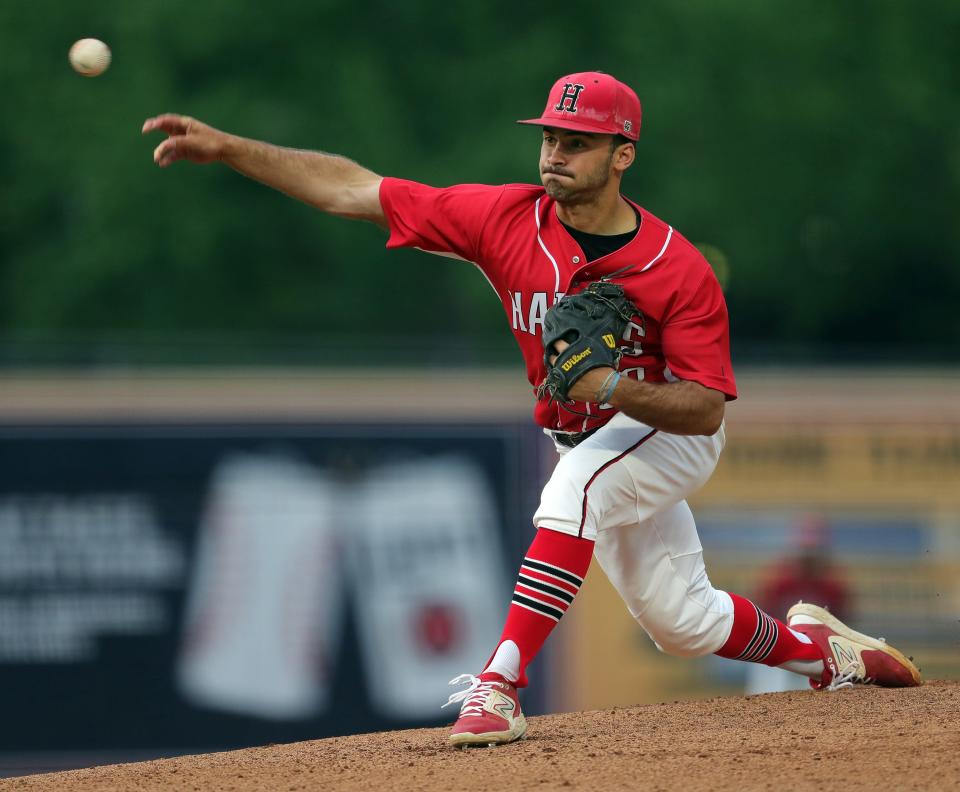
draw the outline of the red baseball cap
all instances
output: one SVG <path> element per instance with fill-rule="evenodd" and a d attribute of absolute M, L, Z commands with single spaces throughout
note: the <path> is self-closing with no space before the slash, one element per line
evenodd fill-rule
<path fill-rule="evenodd" d="M 583 72 L 560 77 L 551 89 L 543 114 L 540 118 L 517 121 L 518 123 L 560 128 L 575 131 L 606 134 L 620 134 L 633 141 L 638 140 L 641 122 L 641 105 L 636 93 L 627 85 L 602 72 Z"/>

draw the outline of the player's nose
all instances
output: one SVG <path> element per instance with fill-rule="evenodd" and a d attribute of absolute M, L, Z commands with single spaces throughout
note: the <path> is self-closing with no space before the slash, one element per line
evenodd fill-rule
<path fill-rule="evenodd" d="M 545 153 L 545 160 L 548 165 L 561 165 L 565 163 L 565 158 L 559 146 L 554 146 L 552 147 L 548 147 Z"/>

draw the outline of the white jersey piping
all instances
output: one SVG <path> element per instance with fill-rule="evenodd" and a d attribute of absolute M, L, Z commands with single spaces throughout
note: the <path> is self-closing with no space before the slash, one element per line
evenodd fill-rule
<path fill-rule="evenodd" d="M 672 226 L 668 226 L 668 233 L 662 248 L 656 256 L 645 266 L 639 272 L 643 272 L 647 270 L 662 257 L 668 246 L 672 236 L 673 232 Z"/>
<path fill-rule="evenodd" d="M 559 268 L 555 259 L 546 246 L 541 237 L 540 232 L 541 225 L 539 216 L 540 198 L 535 201 L 535 220 L 537 231 L 537 240 L 541 248 L 552 264 L 555 271 L 555 283 L 554 294 L 559 293 L 560 275 Z"/>

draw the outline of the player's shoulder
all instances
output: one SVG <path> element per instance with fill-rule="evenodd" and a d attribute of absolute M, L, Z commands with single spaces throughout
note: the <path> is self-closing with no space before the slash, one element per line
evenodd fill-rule
<path fill-rule="evenodd" d="M 498 222 L 502 222 L 521 217 L 528 211 L 532 211 L 537 202 L 545 193 L 544 188 L 528 184 L 511 183 L 498 185 L 474 184 L 459 184 L 447 189 L 458 192 L 460 197 L 488 207 L 488 217 L 496 217 Z"/>
<path fill-rule="evenodd" d="M 535 205 L 537 201 L 545 195 L 545 190 L 542 186 L 529 184 L 515 183 L 501 185 L 502 194 L 499 202 L 501 206 L 521 208 Z"/>
<path fill-rule="evenodd" d="M 467 192 L 475 192 L 499 195 L 502 202 L 511 203 L 533 203 L 545 194 L 545 190 L 542 186 L 519 183 L 510 183 L 497 185 L 465 183 L 454 186 L 448 189 L 455 189 Z"/>
<path fill-rule="evenodd" d="M 536 200 L 545 194 L 544 187 L 535 185 L 515 183 L 501 184 L 469 183 L 458 183 L 446 186 L 434 186 L 394 177 L 384 178 L 387 189 L 399 189 L 407 191 L 414 195 L 423 195 L 430 194 L 442 199 L 475 201 L 507 207 L 520 205 L 535 204 Z"/>
<path fill-rule="evenodd" d="M 633 205 L 641 212 L 642 222 L 655 229 L 667 242 L 663 255 L 675 265 L 680 264 L 690 271 L 705 271 L 711 269 L 708 262 L 700 250 L 673 226 L 637 204 Z"/>
<path fill-rule="evenodd" d="M 521 183 L 509 183 L 501 186 L 505 192 L 511 196 L 513 200 L 535 200 L 541 197 L 545 194 L 545 189 L 542 185 L 537 185 Z"/>

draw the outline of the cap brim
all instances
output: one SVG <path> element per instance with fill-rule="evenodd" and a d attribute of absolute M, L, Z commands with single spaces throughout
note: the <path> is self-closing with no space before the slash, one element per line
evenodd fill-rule
<path fill-rule="evenodd" d="M 541 126 L 595 134 L 613 135 L 625 133 L 610 130 L 599 126 L 576 120 L 569 120 L 564 118 L 548 117 L 542 117 L 535 119 L 520 120 L 516 122 L 520 124 Z M 634 140 L 629 134 L 624 134 L 626 138 Z"/>

